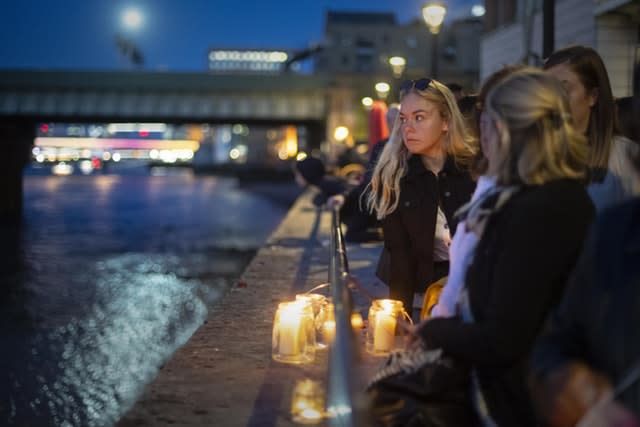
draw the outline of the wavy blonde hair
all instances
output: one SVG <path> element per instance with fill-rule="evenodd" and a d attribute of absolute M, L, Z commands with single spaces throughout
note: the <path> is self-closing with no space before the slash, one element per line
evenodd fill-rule
<path fill-rule="evenodd" d="M 406 174 L 408 161 L 411 154 L 404 145 L 399 117 L 397 117 L 388 140 L 373 171 L 371 182 L 368 186 L 367 199 L 368 211 L 380 219 L 392 213 L 398 207 L 400 192 L 400 180 Z M 448 129 L 443 140 L 443 147 L 446 153 L 452 157 L 458 166 L 468 168 L 473 160 L 477 150 L 477 139 L 467 130 L 464 118 L 459 109 L 455 98 L 451 91 L 443 84 L 432 79 L 429 85 L 425 90 L 420 90 L 414 87 L 400 94 L 400 104 L 408 94 L 413 93 L 435 104 L 442 119 L 448 123 Z"/>
<path fill-rule="evenodd" d="M 527 67 L 505 78 L 490 92 L 485 103 L 485 110 L 493 120 L 498 121 L 498 148 L 496 161 L 492 168 L 496 175 L 498 185 L 541 184 L 555 179 L 566 178 L 585 178 L 589 153 L 589 148 L 585 137 L 574 129 L 568 100 L 560 82 L 540 70 Z"/>

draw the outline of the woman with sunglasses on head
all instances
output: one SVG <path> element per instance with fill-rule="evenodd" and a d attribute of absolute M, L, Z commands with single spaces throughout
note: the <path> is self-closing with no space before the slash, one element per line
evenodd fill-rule
<path fill-rule="evenodd" d="M 616 124 L 616 108 L 608 75 L 602 59 L 594 49 L 584 46 L 569 46 L 553 52 L 544 62 L 544 71 L 561 81 L 568 96 L 574 124 L 577 130 L 586 136 L 590 147 L 589 160 L 590 173 L 588 177 L 589 186 L 588 190 L 599 212 L 606 207 L 629 198 L 640 193 L 640 175 L 633 167 L 630 159 L 640 152 L 640 147 L 621 135 Z"/>
<path fill-rule="evenodd" d="M 474 393 L 478 415 L 482 417 L 484 425 L 513 426 L 534 426 L 536 422 L 526 385 L 527 363 L 534 341 L 542 329 L 547 313 L 560 299 L 565 282 L 575 262 L 594 214 L 594 209 L 582 181 L 586 171 L 587 147 L 583 137 L 572 126 L 568 105 L 559 82 L 539 70 L 526 68 L 515 72 L 498 83 L 488 95 L 481 116 L 481 144 L 488 161 L 487 174 L 496 178 L 496 188 L 461 210 L 461 218 L 480 238 L 465 276 L 465 284 L 458 303 L 458 317 L 436 318 L 420 324 L 412 335 L 412 345 L 420 344 L 430 349 L 442 349 L 443 353 L 474 369 Z"/>
<path fill-rule="evenodd" d="M 455 98 L 449 89 L 438 81 L 426 79 L 405 82 L 401 87 L 399 116 L 373 172 L 368 195 L 368 207 L 383 223 L 384 247 L 379 260 L 376 274 L 390 288 L 390 298 L 402 301 L 408 312 L 422 304 L 421 295 L 429 284 L 448 274 L 448 246 L 451 240 L 450 230 L 456 230 L 456 221 L 452 214 L 469 200 L 475 186 L 467 168 L 476 154 L 476 141 L 467 131 Z"/>

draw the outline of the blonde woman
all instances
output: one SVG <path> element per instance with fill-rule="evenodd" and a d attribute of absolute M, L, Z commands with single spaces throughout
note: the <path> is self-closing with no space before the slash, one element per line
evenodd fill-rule
<path fill-rule="evenodd" d="M 388 141 L 373 172 L 368 195 L 368 208 L 382 221 L 384 245 L 378 264 L 377 275 L 390 289 L 390 297 L 402 301 L 408 312 L 422 304 L 420 294 L 424 292 L 427 285 L 448 274 L 448 246 L 451 240 L 450 230 L 456 230 L 456 221 L 453 215 L 457 209 L 469 200 L 475 186 L 467 168 L 476 154 L 476 142 L 466 129 L 454 96 L 446 86 L 437 81 L 424 78 L 406 82 L 401 86 L 399 115 Z"/>
<path fill-rule="evenodd" d="M 573 267 L 594 214 L 594 207 L 583 184 L 587 168 L 588 147 L 584 136 L 574 129 L 567 100 L 558 81 L 539 70 L 526 68 L 503 79 L 490 93 L 483 107 L 481 118 L 481 143 L 489 165 L 488 174 L 496 177 L 496 190 L 480 200 L 478 209 L 470 209 L 466 221 L 467 227 L 479 234 L 480 238 L 466 276 L 460 314 L 468 320 L 464 323 L 458 318 L 436 318 L 419 325 L 414 337 L 430 348 L 441 348 L 444 353 L 474 368 L 476 376 L 476 397 L 481 396 L 489 410 L 478 411 L 486 422 L 489 417 L 499 426 L 534 426 L 536 422 L 526 385 L 526 366 L 534 341 L 540 332 L 548 312 L 559 301 L 567 278 Z"/>

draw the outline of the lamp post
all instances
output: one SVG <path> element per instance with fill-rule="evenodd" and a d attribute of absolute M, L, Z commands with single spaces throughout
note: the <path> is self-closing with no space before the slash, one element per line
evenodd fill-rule
<path fill-rule="evenodd" d="M 394 79 L 393 86 L 394 100 L 398 93 L 399 83 L 403 73 L 406 66 L 406 58 L 399 56 L 391 56 L 388 61 L 392 69 Z"/>
<path fill-rule="evenodd" d="M 422 9 L 423 18 L 432 36 L 432 47 L 431 70 L 431 77 L 435 79 L 437 78 L 438 70 L 438 46 L 437 37 L 439 33 L 447 11 L 446 5 L 439 1 L 430 1 L 425 3 Z"/>

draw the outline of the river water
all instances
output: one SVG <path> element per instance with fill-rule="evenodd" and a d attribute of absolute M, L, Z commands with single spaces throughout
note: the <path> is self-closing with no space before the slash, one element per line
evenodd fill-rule
<path fill-rule="evenodd" d="M 240 184 L 236 179 L 211 176 L 195 176 L 186 170 L 172 169 L 151 173 L 138 171 L 90 176 L 41 176 L 29 173 L 24 180 L 24 224 L 20 230 L 3 229 L 3 255 L 0 268 L 0 425 L 37 426 L 111 426 L 128 410 L 164 362 L 187 340 L 206 318 L 208 307 L 221 297 L 242 271 L 255 252 L 283 218 L 298 192 L 292 183 L 268 184 Z"/>

